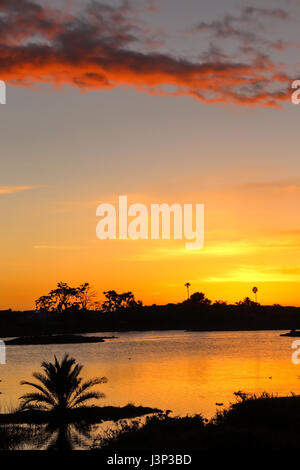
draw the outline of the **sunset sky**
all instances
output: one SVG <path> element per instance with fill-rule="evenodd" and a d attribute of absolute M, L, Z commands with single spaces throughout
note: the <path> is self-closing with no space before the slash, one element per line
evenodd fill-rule
<path fill-rule="evenodd" d="M 300 79 L 299 0 L 279 1 L 183 0 L 131 1 L 117 2 L 0 0 L 0 79 L 7 83 L 7 105 L 0 105 L 1 139 L 0 205 L 1 231 L 0 308 L 31 309 L 37 297 L 47 293 L 59 280 L 74 285 L 89 281 L 100 295 L 103 290 L 132 291 L 147 304 L 181 301 L 186 297 L 184 282 L 191 282 L 191 291 L 202 291 L 213 300 L 238 301 L 249 295 L 254 284 L 258 287 L 258 300 L 264 304 L 299 305 L 300 271 L 300 179 L 299 142 L 300 107 L 291 103 L 291 81 Z M 186 251 L 184 241 L 143 241 L 119 240 L 101 241 L 96 238 L 96 206 L 102 202 L 116 203 L 122 193 L 133 203 L 205 203 L 205 247 L 198 251 Z"/>

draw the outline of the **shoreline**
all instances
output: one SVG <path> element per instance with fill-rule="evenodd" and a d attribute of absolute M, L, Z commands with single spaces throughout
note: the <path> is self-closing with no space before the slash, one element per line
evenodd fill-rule
<path fill-rule="evenodd" d="M 292 329 L 288 328 L 258 328 L 236 329 L 231 328 L 229 329 L 221 328 L 223 329 L 195 329 L 175 328 L 169 327 L 171 328 L 151 328 L 143 329 L 139 328 L 121 329 L 116 329 L 94 330 L 70 332 L 71 333 L 57 332 L 53 333 L 54 337 L 67 336 L 87 338 L 86 336 L 81 336 L 83 335 L 107 333 L 116 333 L 118 334 L 123 333 L 146 332 L 165 332 L 169 331 L 180 332 L 188 332 L 186 333 L 195 332 L 203 333 L 224 332 L 262 332 L 264 331 L 269 332 L 269 331 L 288 332 Z M 53 335 L 45 334 L 29 335 L 24 334 L 20 335 L 18 334 L 14 335 L 3 335 L 2 339 L 8 346 L 11 339 L 20 338 L 49 337 Z M 117 339 L 117 336 L 103 336 L 103 341 L 109 339 Z M 279 335 L 282 336 L 289 336 L 289 334 Z M 94 341 L 97 342 L 103 342 L 101 341 Z M 94 337 L 98 339 L 100 337 Z M 87 340 L 82 342 L 88 342 Z M 9 344 L 13 345 L 12 343 Z"/>
<path fill-rule="evenodd" d="M 69 335 L 61 334 L 56 335 L 48 335 L 26 336 L 16 337 L 16 338 L 5 340 L 4 342 L 6 346 L 40 345 L 55 344 L 73 344 L 96 343 L 105 342 L 105 340 L 110 339 L 115 339 L 118 337 L 112 336 L 105 336 L 101 337 L 89 336 L 84 336 L 73 334 L 67 334 Z"/>

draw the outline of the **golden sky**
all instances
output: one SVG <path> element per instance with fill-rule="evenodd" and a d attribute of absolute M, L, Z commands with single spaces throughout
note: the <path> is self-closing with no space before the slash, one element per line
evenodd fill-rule
<path fill-rule="evenodd" d="M 76 2 L 48 2 L 4 2 L 0 8 L 6 28 L 2 27 L 2 62 L 11 58 L 1 77 L 7 84 L 7 105 L 0 105 L 1 163 L 0 193 L 1 231 L 0 308 L 30 309 L 39 295 L 44 295 L 60 281 L 75 285 L 89 281 L 101 297 L 103 290 L 131 291 L 147 304 L 182 301 L 186 295 L 184 282 L 191 282 L 191 291 L 202 291 L 213 300 L 239 301 L 250 294 L 254 284 L 258 287 L 258 300 L 265 304 L 277 303 L 299 305 L 300 260 L 299 253 L 300 226 L 299 217 L 300 168 L 297 136 L 300 108 L 290 102 L 290 83 L 298 77 L 298 25 L 300 10 L 296 5 L 262 8 L 261 2 L 251 0 L 248 7 L 236 6 L 232 0 L 204 2 L 173 0 L 157 2 L 115 2 L 114 7 Z M 205 203 L 205 245 L 199 252 L 185 250 L 185 241 L 101 241 L 96 238 L 96 206 L 102 202 L 116 203 L 119 195 L 127 195 L 130 203 Z"/>

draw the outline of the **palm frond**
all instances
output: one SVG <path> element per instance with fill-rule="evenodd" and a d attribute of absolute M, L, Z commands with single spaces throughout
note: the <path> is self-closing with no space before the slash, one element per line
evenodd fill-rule
<path fill-rule="evenodd" d="M 22 395 L 20 398 L 21 401 L 22 399 L 21 408 L 24 409 L 31 403 L 35 403 L 38 404 L 45 403 L 53 406 L 55 403 L 47 397 L 41 393 L 29 393 Z"/>
<path fill-rule="evenodd" d="M 53 400 L 54 397 L 53 397 L 47 389 L 43 387 L 38 384 L 31 382 L 25 381 L 21 381 L 20 384 L 23 385 L 28 385 L 33 387 L 37 389 L 46 396 L 50 399 Z"/>
<path fill-rule="evenodd" d="M 77 397 L 90 388 L 96 385 L 97 385 L 108 382 L 106 377 L 102 377 L 100 378 L 96 378 L 85 381 L 75 392 L 71 400 L 71 402 L 75 401 Z"/>
<path fill-rule="evenodd" d="M 76 399 L 72 404 L 72 407 L 77 407 L 78 405 L 83 403 L 92 399 L 96 399 L 105 398 L 105 394 L 98 392 L 89 392 L 84 394 L 83 394 Z"/>

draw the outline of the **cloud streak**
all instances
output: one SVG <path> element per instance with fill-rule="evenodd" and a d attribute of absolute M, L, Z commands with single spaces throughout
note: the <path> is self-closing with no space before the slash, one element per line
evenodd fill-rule
<path fill-rule="evenodd" d="M 134 15 L 134 11 L 129 1 L 125 1 L 118 7 L 90 1 L 81 13 L 74 14 L 58 11 L 53 8 L 39 5 L 30 0 L 0 0 L 0 74 L 2 79 L 13 85 L 32 86 L 37 83 L 49 83 L 55 86 L 70 85 L 84 90 L 108 90 L 119 87 L 128 86 L 149 94 L 167 96 L 187 96 L 205 103 L 225 103 L 243 105 L 277 106 L 288 98 L 290 92 L 288 88 L 289 76 L 279 73 L 278 69 L 266 55 L 240 61 L 227 59 L 215 55 L 198 61 L 155 51 L 155 38 L 152 32 L 143 28 Z M 222 35 L 248 35 L 244 39 L 251 39 L 253 33 L 243 33 L 232 26 L 233 19 L 228 17 L 225 22 L 205 26 Z M 254 8 L 243 11 L 242 19 L 254 17 L 259 13 L 263 16 L 270 15 L 279 19 L 286 19 L 283 10 L 257 12 Z M 149 50 L 149 44 L 153 44 L 153 50 Z"/>
<path fill-rule="evenodd" d="M 202 279 L 202 282 L 212 283 L 237 282 L 299 282 L 300 278 L 300 273 L 298 269 L 294 269 L 270 268 L 266 268 L 261 266 L 243 265 L 230 271 L 224 275 L 220 276 L 213 276 Z"/>
<path fill-rule="evenodd" d="M 34 249 L 47 250 L 80 250 L 85 248 L 85 246 L 75 245 L 34 245 L 33 247 Z"/>
<path fill-rule="evenodd" d="M 0 195 L 4 195 L 17 193 L 23 191 L 34 189 L 38 188 L 38 186 L 0 186 Z"/>

